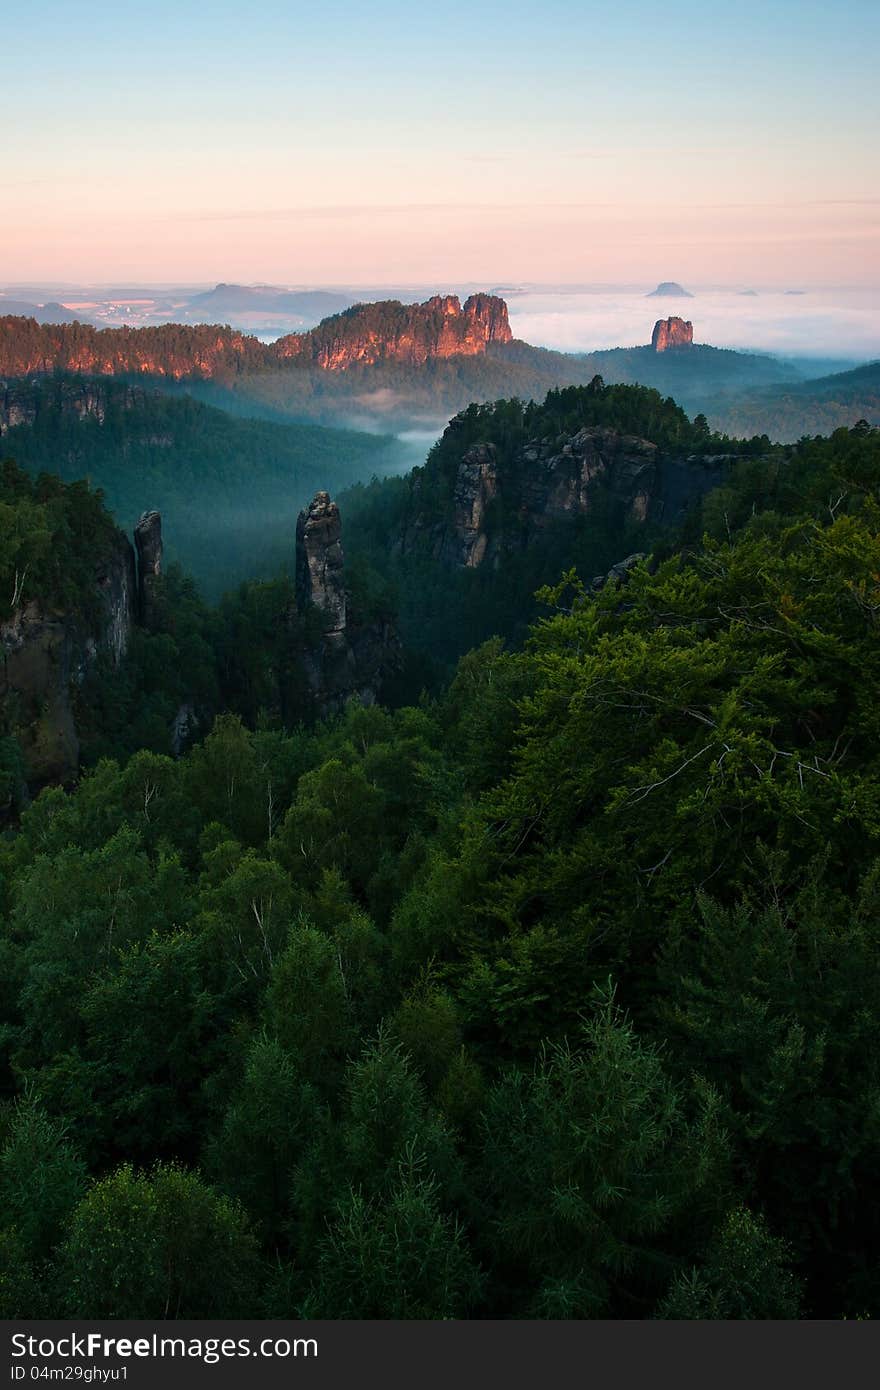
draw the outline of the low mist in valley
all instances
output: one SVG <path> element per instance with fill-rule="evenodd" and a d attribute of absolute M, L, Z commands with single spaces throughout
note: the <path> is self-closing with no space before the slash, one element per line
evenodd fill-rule
<path fill-rule="evenodd" d="M 560 288 L 525 287 L 507 295 L 514 336 L 534 344 L 567 352 L 589 352 L 615 346 L 628 347 L 649 343 L 654 319 L 672 314 L 693 321 L 695 342 L 744 351 L 768 353 L 788 358 L 818 359 L 816 374 L 880 357 L 880 288 L 803 289 L 798 286 L 763 289 L 749 287 L 702 288 L 681 280 L 691 297 L 649 297 L 645 286 Z"/>

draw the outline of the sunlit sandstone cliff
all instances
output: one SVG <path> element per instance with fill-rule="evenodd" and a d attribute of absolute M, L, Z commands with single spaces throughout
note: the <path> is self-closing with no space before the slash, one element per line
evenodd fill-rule
<path fill-rule="evenodd" d="M 476 294 L 468 298 L 463 306 L 457 296 L 436 296 L 419 305 L 402 305 L 393 301 L 357 306 L 324 322 L 310 332 L 281 339 L 275 346 L 281 358 L 299 357 L 328 370 L 339 371 L 353 365 L 369 365 L 383 359 L 418 364 L 428 360 L 477 355 L 484 352 L 490 343 L 509 343 L 512 339 L 506 304 L 501 298 L 484 294 Z"/>
<path fill-rule="evenodd" d="M 693 342 L 693 326 L 690 321 L 686 321 L 678 317 L 670 317 L 664 320 L 658 320 L 655 324 L 652 336 L 652 346 L 655 352 L 661 353 L 667 350 L 691 346 Z"/>
<path fill-rule="evenodd" d="M 97 329 L 80 323 L 41 326 L 33 319 L 0 316 L 0 376 L 19 377 L 59 370 L 96 375 L 151 376 L 226 380 L 242 372 L 286 365 L 316 366 L 333 372 L 386 360 L 419 365 L 429 360 L 482 354 L 490 344 L 505 344 L 513 341 L 505 301 L 489 294 L 474 294 L 462 305 L 457 296 L 436 296 L 423 303 L 406 305 L 394 300 L 360 305 L 325 320 L 314 329 L 285 337 L 270 345 L 228 327 L 169 324 L 161 327 Z"/>

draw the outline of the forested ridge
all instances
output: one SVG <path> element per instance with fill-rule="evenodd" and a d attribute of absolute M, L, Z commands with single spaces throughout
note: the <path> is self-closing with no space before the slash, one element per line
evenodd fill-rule
<path fill-rule="evenodd" d="M 466 653 L 435 692 L 310 723 L 285 715 L 273 642 L 285 581 L 244 587 L 211 613 L 179 573 L 163 580 L 164 616 L 121 672 L 82 692 L 94 715 L 91 765 L 71 792 L 50 787 L 19 811 L 0 841 L 2 1107 L 0 1122 L 0 1309 L 6 1316 L 175 1317 L 240 1316 L 397 1317 L 832 1318 L 876 1316 L 880 1062 L 880 768 L 877 723 L 880 514 L 880 432 L 862 426 L 783 450 L 737 445 L 730 474 L 623 584 L 588 589 L 589 575 L 557 572 L 524 643 L 492 638 Z M 200 678 L 221 709 L 208 736 L 177 760 L 159 750 L 176 692 Z M 708 431 L 635 394 L 593 401 L 621 429 L 681 430 L 680 445 L 698 450 Z M 394 577 L 377 571 L 365 544 L 357 580 L 361 605 L 389 602 Z M 558 427 L 588 407 L 573 395 L 558 405 Z M 513 407 L 493 422 L 514 434 L 526 428 Z"/>
<path fill-rule="evenodd" d="M 268 343 L 225 324 L 170 324 L 140 328 L 98 328 L 82 323 L 39 324 L 32 318 L 0 315 L 0 376 L 14 378 L 60 373 L 103 375 L 190 391 L 218 406 L 326 425 L 402 430 L 437 427 L 471 401 L 488 402 L 503 397 L 539 398 L 554 387 L 587 384 L 596 373 L 617 384 L 641 384 L 671 396 L 692 414 L 705 413 L 713 428 L 737 435 L 767 434 L 774 440 L 793 442 L 805 434 L 826 433 L 864 418 L 878 424 L 877 363 L 868 363 L 852 371 L 808 380 L 821 366 L 696 343 L 684 350 L 657 353 L 649 346 L 601 349 L 587 353 L 562 352 L 488 336 L 477 352 L 466 334 L 464 316 L 448 318 L 439 299 L 418 305 L 389 301 L 357 305 L 325 319 L 313 329 Z M 460 338 L 443 337 L 450 324 L 460 326 Z M 647 345 L 652 324 L 647 316 L 644 331 Z"/>
<path fill-rule="evenodd" d="M 297 423 L 241 418 L 185 395 L 164 395 L 157 390 L 113 380 L 58 374 L 31 381 L 7 383 L 7 393 L 29 420 L 10 426 L 0 441 L 0 457 L 10 457 L 34 476 L 47 471 L 71 483 L 84 478 L 101 491 L 120 525 L 129 531 L 146 507 L 163 512 L 169 558 L 182 564 L 212 600 L 243 580 L 274 577 L 290 553 L 292 524 L 297 512 L 321 486 L 336 491 L 355 482 L 404 467 L 407 451 L 389 436 Z"/>
<path fill-rule="evenodd" d="M 404 475 L 353 483 L 339 498 L 348 529 L 347 553 L 394 605 L 405 645 L 420 658 L 423 678 L 434 682 L 447 676 L 458 657 L 494 634 L 519 641 L 543 610 L 536 597 L 542 586 L 557 581 L 562 569 L 575 567 L 587 582 L 629 554 L 677 543 L 679 526 L 660 519 L 637 521 L 597 480 L 586 514 L 556 518 L 526 537 L 523 525 L 540 446 L 552 442 L 565 451 L 578 428 L 596 427 L 657 445 L 659 459 L 698 462 L 715 456 L 727 463 L 760 456 L 782 462 L 788 451 L 772 447 L 766 435 L 740 441 L 711 433 L 704 416 L 691 420 L 675 401 L 650 388 L 606 383 L 598 375 L 587 385 L 552 389 L 541 401 L 514 399 L 471 405 L 452 419 L 423 464 Z M 505 554 L 479 568 L 448 569 L 431 552 L 431 535 L 454 516 L 460 465 L 471 447 L 490 443 L 505 496 L 496 495 L 487 508 L 486 525 L 489 535 L 505 534 L 512 543 Z M 416 533 L 428 543 L 410 546 L 404 542 Z"/>
<path fill-rule="evenodd" d="M 880 426 L 880 362 L 874 361 L 849 371 L 836 373 L 792 385 L 757 388 L 733 397 L 709 399 L 704 406 L 716 428 L 743 435 L 766 431 L 779 440 L 794 440 L 804 435 L 827 434 L 840 427 L 853 424 L 856 417 L 863 418 L 874 427 Z"/>

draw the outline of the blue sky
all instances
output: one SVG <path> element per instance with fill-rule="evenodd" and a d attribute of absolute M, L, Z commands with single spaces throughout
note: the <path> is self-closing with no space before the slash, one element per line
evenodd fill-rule
<path fill-rule="evenodd" d="M 809 0 L 721 3 L 497 3 L 372 4 L 158 3 L 142 8 L 52 1 L 19 13 L 6 28 L 0 107 L 6 136 L 0 190 L 7 212 L 0 235 L 4 279 L 271 279 L 297 283 L 453 279 L 636 280 L 666 277 L 775 284 L 783 275 L 817 283 L 876 283 L 880 205 L 876 151 L 880 122 L 880 6 L 860 0 L 830 6 Z"/>

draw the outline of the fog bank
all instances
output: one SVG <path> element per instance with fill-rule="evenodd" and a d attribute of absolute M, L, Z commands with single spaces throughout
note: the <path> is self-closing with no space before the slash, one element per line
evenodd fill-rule
<path fill-rule="evenodd" d="M 801 292 L 797 284 L 775 290 L 701 288 L 685 284 L 693 298 L 647 298 L 644 286 L 571 290 L 530 287 L 507 294 L 512 329 L 517 337 L 536 345 L 572 352 L 649 344 L 655 319 L 674 314 L 693 321 L 695 341 L 721 347 L 786 355 L 833 358 L 849 361 L 880 358 L 880 289 L 813 289 Z"/>

